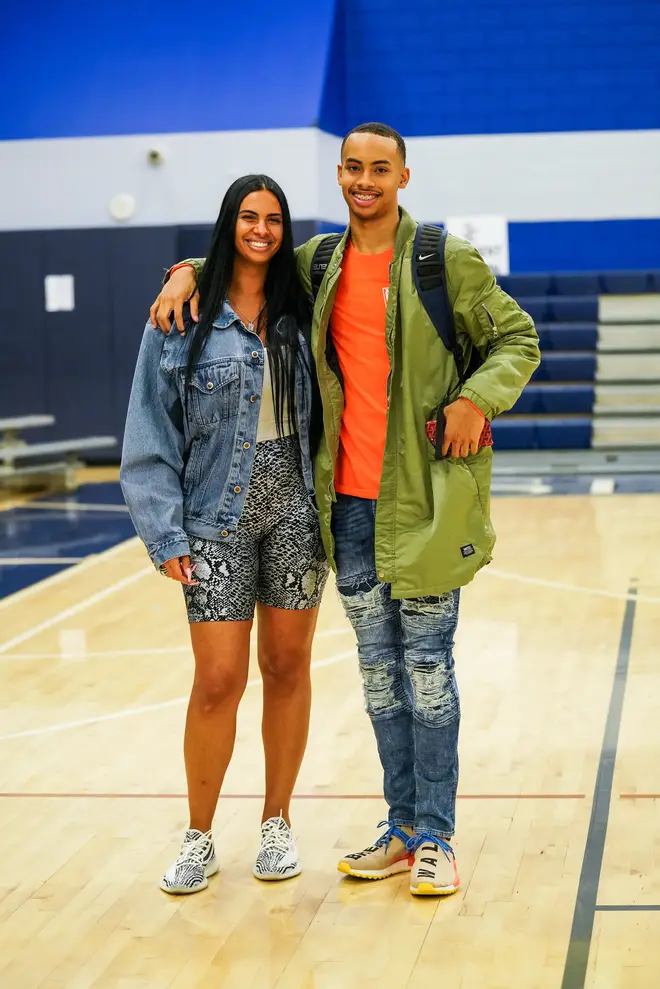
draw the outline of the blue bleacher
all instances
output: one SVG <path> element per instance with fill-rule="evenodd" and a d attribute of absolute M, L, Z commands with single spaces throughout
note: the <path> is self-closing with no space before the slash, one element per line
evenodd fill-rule
<path fill-rule="evenodd" d="M 573 415 L 577 414 L 590 415 L 594 406 L 595 394 L 595 386 L 588 384 L 542 384 L 530 383 L 525 390 L 511 411 L 515 415 Z"/>
<path fill-rule="evenodd" d="M 537 323 L 536 327 L 539 337 L 541 349 L 545 352 L 550 351 L 596 351 L 598 341 L 598 323 Z"/>
<path fill-rule="evenodd" d="M 500 417 L 492 424 L 496 449 L 580 449 L 590 447 L 591 443 L 597 361 L 599 296 L 603 294 L 635 294 L 660 291 L 660 271 L 630 271 L 626 272 L 538 273 L 501 276 L 498 281 L 534 319 L 539 335 L 543 361 L 512 411 Z"/>
<path fill-rule="evenodd" d="M 548 273 L 535 273 L 500 276 L 498 281 L 507 292 L 517 299 L 552 296 L 595 296 L 603 294 L 634 294 L 652 292 L 660 292 L 660 271 L 622 271 L 624 272 Z"/>

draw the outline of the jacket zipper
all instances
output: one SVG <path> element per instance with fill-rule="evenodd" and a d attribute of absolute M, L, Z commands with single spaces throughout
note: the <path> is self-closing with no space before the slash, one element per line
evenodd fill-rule
<path fill-rule="evenodd" d="M 496 323 L 492 315 L 484 303 L 482 303 L 481 306 L 485 313 L 492 328 L 494 337 L 498 337 L 499 335 Z"/>

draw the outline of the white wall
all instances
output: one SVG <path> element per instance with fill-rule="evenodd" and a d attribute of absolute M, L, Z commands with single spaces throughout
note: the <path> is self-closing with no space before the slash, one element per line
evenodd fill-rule
<path fill-rule="evenodd" d="M 430 220 L 441 220 L 450 215 L 499 214 L 513 221 L 609 219 L 660 217 L 660 130 L 643 131 L 590 132 L 415 138 L 408 141 L 411 182 L 404 195 L 403 203 L 414 216 Z"/>
<path fill-rule="evenodd" d="M 136 211 L 129 224 L 139 226 L 214 222 L 223 194 L 235 176 L 263 170 L 282 184 L 295 219 L 319 219 L 343 223 L 347 214 L 335 179 L 341 141 L 310 128 L 289 130 L 218 132 L 120 137 L 0 142 L 0 230 L 99 227 L 116 225 L 108 212 L 108 202 L 116 193 L 129 193 L 136 198 Z M 401 201 L 416 218 L 439 221 L 450 215 L 501 214 L 513 221 L 600 219 L 660 217 L 660 131 L 413 138 L 408 141 L 412 179 Z M 146 153 L 152 146 L 162 151 L 165 161 L 157 169 L 147 164 Z"/>

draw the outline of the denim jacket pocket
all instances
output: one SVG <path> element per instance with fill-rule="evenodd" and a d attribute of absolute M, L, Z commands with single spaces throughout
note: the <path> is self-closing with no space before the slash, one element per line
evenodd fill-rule
<path fill-rule="evenodd" d="M 240 402 L 240 366 L 235 362 L 210 365 L 196 368 L 193 375 L 188 393 L 189 412 L 198 426 L 207 426 L 237 416 Z"/>

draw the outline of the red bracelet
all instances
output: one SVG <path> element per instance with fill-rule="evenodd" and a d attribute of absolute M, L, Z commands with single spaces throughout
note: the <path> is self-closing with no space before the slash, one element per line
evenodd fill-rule
<path fill-rule="evenodd" d="M 194 265 L 188 262 L 181 262 L 170 268 L 168 277 L 171 277 L 174 272 L 179 269 L 185 267 L 191 267 L 194 271 L 195 269 Z"/>
<path fill-rule="evenodd" d="M 460 399 L 467 402 L 485 419 L 487 418 L 485 414 L 470 400 L 464 396 L 459 396 Z"/>

